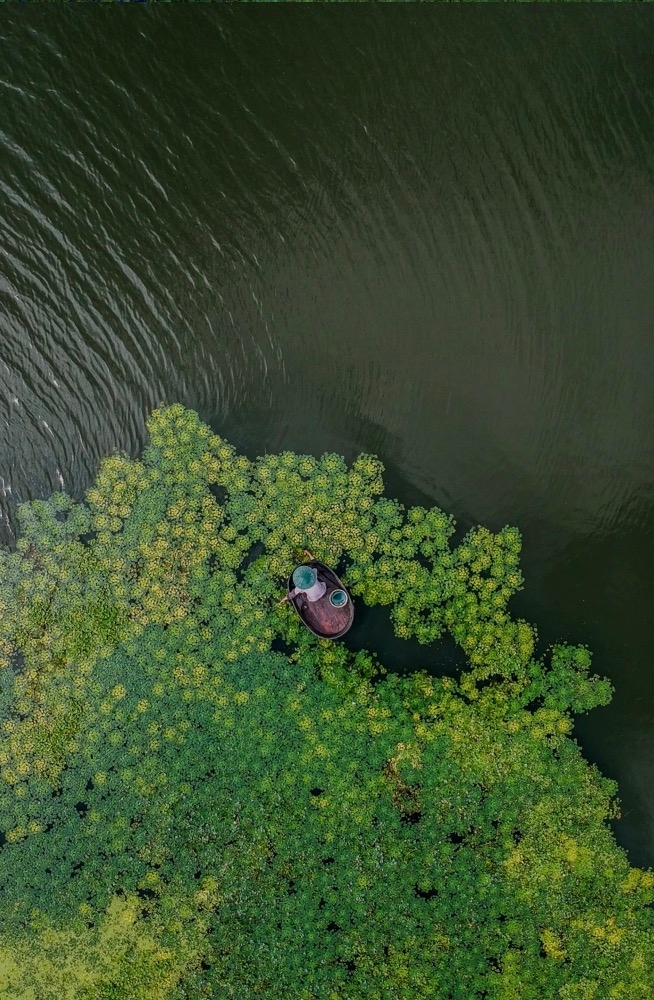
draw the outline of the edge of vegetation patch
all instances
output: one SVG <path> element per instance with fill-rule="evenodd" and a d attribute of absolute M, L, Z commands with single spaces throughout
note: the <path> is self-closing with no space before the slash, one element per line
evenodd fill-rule
<path fill-rule="evenodd" d="M 150 441 L 139 462 L 118 454 L 105 459 L 82 505 L 62 493 L 21 506 L 17 550 L 0 552 L 0 881 L 4 917 L 0 937 L 0 998 L 73 1000 L 253 997 L 502 1000 L 648 1000 L 654 993 L 654 875 L 630 866 L 606 822 L 617 815 L 616 787 L 584 759 L 571 735 L 572 715 L 610 701 L 610 683 L 593 675 L 587 648 L 561 645 L 538 657 L 534 626 L 511 617 L 507 602 L 522 585 L 519 531 L 476 528 L 452 547 L 453 519 L 437 508 L 406 507 L 384 495 L 381 462 L 364 454 L 348 468 L 340 456 L 267 455 L 250 462 L 184 407 L 155 410 L 148 422 Z M 458 679 L 388 673 L 375 656 L 314 638 L 279 597 L 303 547 L 339 570 L 356 601 L 387 606 L 398 635 L 431 644 L 448 632 L 466 653 L 467 667 Z"/>

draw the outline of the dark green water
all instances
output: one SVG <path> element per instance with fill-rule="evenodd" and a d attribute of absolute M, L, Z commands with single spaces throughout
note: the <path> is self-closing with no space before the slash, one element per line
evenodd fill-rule
<path fill-rule="evenodd" d="M 577 734 L 588 756 L 619 781 L 624 808 L 615 830 L 636 864 L 654 864 L 654 672 L 652 662 L 654 514 L 654 10 L 636 5 L 612 7 L 117 8 L 0 6 L 0 493 L 5 539 L 11 541 L 15 503 L 63 487 L 79 496 L 88 485 L 102 455 L 116 447 L 138 454 L 144 440 L 144 415 L 160 400 L 184 402 L 249 454 L 281 449 L 378 453 L 387 464 L 389 491 L 406 500 L 428 497 L 463 523 L 516 524 L 523 530 L 526 586 L 513 608 L 539 624 L 544 644 L 559 638 L 590 643 L 598 671 L 610 675 L 617 689 L 612 705 L 578 721 Z M 381 632 L 382 653 L 402 667 L 410 658 Z M 363 618 L 358 636 L 374 642 L 376 622 Z"/>

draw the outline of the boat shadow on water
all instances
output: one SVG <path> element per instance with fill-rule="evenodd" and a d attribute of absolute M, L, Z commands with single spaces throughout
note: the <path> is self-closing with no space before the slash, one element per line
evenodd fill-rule
<path fill-rule="evenodd" d="M 467 664 L 465 654 L 448 633 L 428 645 L 421 644 L 415 638 L 407 639 L 396 636 L 388 607 L 378 605 L 369 607 L 360 600 L 357 604 L 355 623 L 342 642 L 353 653 L 365 650 L 375 654 L 383 667 L 389 672 L 404 675 L 423 670 L 431 676 L 438 677 L 445 676 L 458 677 Z"/>

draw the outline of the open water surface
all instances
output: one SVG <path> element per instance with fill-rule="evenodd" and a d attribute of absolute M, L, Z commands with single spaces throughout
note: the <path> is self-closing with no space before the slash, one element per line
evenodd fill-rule
<path fill-rule="evenodd" d="M 387 464 L 389 491 L 406 501 L 435 501 L 462 523 L 516 524 L 523 530 L 526 586 L 513 608 L 539 624 L 542 641 L 585 641 L 596 651 L 595 666 L 617 686 L 612 705 L 580 719 L 576 731 L 588 756 L 619 781 L 624 808 L 615 830 L 636 864 L 654 864 L 654 672 L 652 658 L 654 514 L 654 9 L 644 6 L 202 7 L 0 5 L 0 491 L 5 541 L 11 541 L 15 503 L 62 488 L 81 496 L 103 455 L 117 447 L 137 455 L 144 442 L 144 415 L 161 400 L 182 401 L 249 454 L 281 449 L 378 453 Z M 361 616 L 353 641 L 377 641 L 391 666 L 421 665 L 371 617 Z"/>

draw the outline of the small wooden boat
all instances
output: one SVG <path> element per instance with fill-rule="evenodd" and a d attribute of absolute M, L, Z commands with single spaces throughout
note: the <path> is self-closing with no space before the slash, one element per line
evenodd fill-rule
<path fill-rule="evenodd" d="M 317 579 L 326 583 L 326 592 L 316 601 L 310 603 L 302 593 L 289 599 L 303 623 L 316 636 L 327 639 L 337 639 L 344 635 L 351 627 L 354 617 L 354 609 L 351 597 L 341 581 L 334 571 L 317 560 L 311 559 L 306 564 L 317 571 Z M 289 593 L 294 589 L 293 574 L 290 574 L 288 584 Z"/>

